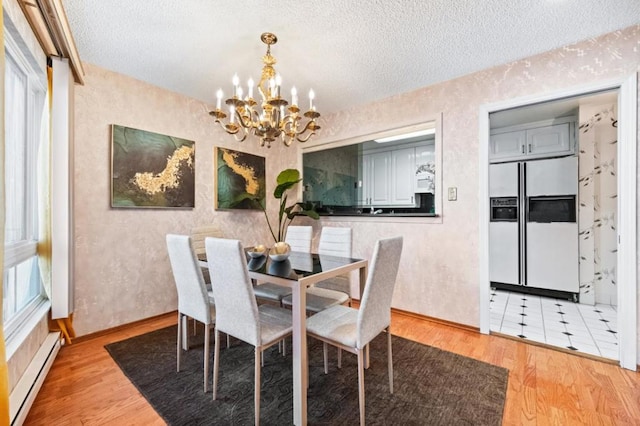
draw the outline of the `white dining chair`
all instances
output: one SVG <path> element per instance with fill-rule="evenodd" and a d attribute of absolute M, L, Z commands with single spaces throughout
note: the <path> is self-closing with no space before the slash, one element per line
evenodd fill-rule
<path fill-rule="evenodd" d="M 261 357 L 264 350 L 290 335 L 292 331 L 292 321 L 291 312 L 281 307 L 266 304 L 258 306 L 248 272 L 245 254 L 240 241 L 234 240 L 208 237 L 205 241 L 206 252 L 209 269 L 216 278 L 211 285 L 216 302 L 216 319 L 213 376 L 213 399 L 216 400 L 217 396 L 219 361 L 220 331 L 255 346 L 255 388 L 254 392 L 255 414 L 255 424 L 259 425 L 260 415 L 260 393 Z"/>
<path fill-rule="evenodd" d="M 323 227 L 321 234 L 318 251 L 319 255 L 328 255 L 342 257 L 352 257 L 352 232 L 351 228 L 328 227 Z M 340 276 L 321 281 L 313 285 L 317 288 L 324 288 L 345 293 L 348 297 L 348 303 L 351 307 L 351 284 L 348 276 Z"/>
<path fill-rule="evenodd" d="M 359 309 L 338 305 L 329 308 L 307 319 L 307 332 L 309 336 L 323 341 L 323 350 L 325 375 L 328 371 L 327 360 L 327 343 L 357 355 L 359 396 L 360 424 L 365 425 L 365 394 L 364 381 L 365 353 L 370 342 L 384 330 L 387 334 L 388 366 L 389 385 L 390 393 L 393 393 L 393 377 L 392 344 L 390 329 L 391 316 L 390 307 L 398 270 L 403 241 L 402 237 L 379 240 L 376 244 L 363 294 L 362 301 Z"/>
<path fill-rule="evenodd" d="M 286 233 L 285 242 L 290 245 L 291 251 L 308 253 L 311 251 L 312 231 L 312 226 L 289 226 Z M 254 288 L 254 293 L 258 299 L 268 300 L 282 305 L 282 299 L 292 293 L 289 287 L 279 285 L 274 283 L 267 282 L 258 284 Z"/>
<path fill-rule="evenodd" d="M 210 328 L 215 325 L 215 311 L 213 294 L 207 290 L 202 273 L 189 236 L 169 234 L 166 238 L 168 252 L 178 296 L 177 359 L 177 371 L 180 372 L 181 362 L 181 356 L 183 341 L 183 334 L 186 341 L 186 345 L 188 349 L 188 335 L 186 331 L 187 317 L 191 317 L 196 321 L 203 323 L 205 328 L 204 341 L 204 392 L 208 391 L 210 340 Z"/>
<path fill-rule="evenodd" d="M 210 237 L 223 238 L 223 233 L 219 226 L 212 224 L 200 226 L 191 228 L 191 233 L 192 243 L 196 256 L 200 257 L 206 255 L 205 250 L 205 238 Z M 207 267 L 202 267 L 203 271 L 203 275 L 206 284 L 210 286 L 211 280 Z"/>
<path fill-rule="evenodd" d="M 306 290 L 306 310 L 312 313 L 316 313 L 335 305 L 340 305 L 346 303 L 351 304 L 350 291 L 350 282 L 348 276 L 339 276 L 319 282 Z M 330 262 L 330 258 L 326 256 L 351 257 L 352 247 L 352 232 L 351 228 L 345 227 L 323 227 L 321 233 L 318 249 L 318 253 L 320 256 L 321 265 L 323 261 L 322 257 L 325 255 L 325 263 Z M 282 298 L 282 305 L 289 307 L 292 305 L 292 298 L 290 294 Z"/>

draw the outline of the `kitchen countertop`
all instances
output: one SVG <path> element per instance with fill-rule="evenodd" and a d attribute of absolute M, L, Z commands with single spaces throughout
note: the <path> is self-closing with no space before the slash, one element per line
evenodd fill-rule
<path fill-rule="evenodd" d="M 382 213 L 374 214 L 368 213 L 346 212 L 336 212 L 332 213 L 319 213 L 320 216 L 326 216 L 337 217 L 341 216 L 370 217 L 374 218 L 377 217 L 434 217 L 438 216 L 434 213 Z"/>

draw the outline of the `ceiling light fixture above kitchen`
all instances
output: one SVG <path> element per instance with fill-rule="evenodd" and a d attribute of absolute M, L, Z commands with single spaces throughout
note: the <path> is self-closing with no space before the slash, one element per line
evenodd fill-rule
<path fill-rule="evenodd" d="M 380 143 L 384 143 L 402 140 L 408 139 L 416 137 L 430 135 L 435 134 L 435 128 L 431 128 L 429 129 L 419 130 L 414 132 L 406 133 L 382 138 L 374 139 L 375 142 Z"/>
<path fill-rule="evenodd" d="M 280 137 L 286 146 L 290 146 L 294 140 L 305 142 L 321 128 L 316 124 L 316 120 L 320 115 L 313 104 L 314 94 L 313 90 L 309 90 L 309 109 L 304 114 L 300 113 L 296 88 L 291 88 L 291 104 L 285 99 L 280 94 L 282 80 L 273 67 L 277 60 L 270 54 L 270 47 L 277 42 L 277 38 L 274 34 L 266 32 L 261 35 L 261 41 L 267 45 L 267 53 L 262 59 L 264 64 L 260 81 L 256 87 L 262 99 L 260 104 L 253 98 L 254 82 L 250 77 L 247 84 L 247 95 L 243 98 L 243 90 L 239 83 L 239 78 L 237 74 L 233 76 L 233 96 L 225 100 L 225 104 L 229 106 L 229 118 L 227 123 L 222 122 L 227 117 L 227 113 L 221 110 L 222 99 L 224 95 L 221 88 L 217 92 L 217 100 L 216 109 L 210 113 L 226 132 L 233 135 L 239 141 L 244 141 L 250 133 L 261 139 L 260 145 L 270 147 L 271 142 Z M 307 119 L 306 123 L 302 123 L 302 115 Z"/>

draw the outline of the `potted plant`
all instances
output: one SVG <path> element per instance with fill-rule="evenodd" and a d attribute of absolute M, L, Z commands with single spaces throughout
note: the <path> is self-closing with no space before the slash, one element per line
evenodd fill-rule
<path fill-rule="evenodd" d="M 274 191 L 274 197 L 279 200 L 279 206 L 277 235 L 271 224 L 265 207 L 260 203 L 258 203 L 264 212 L 268 227 L 276 244 L 284 241 L 287 227 L 296 216 L 306 216 L 316 220 L 320 218 L 317 212 L 313 210 L 305 210 L 300 203 L 293 203 L 287 207 L 287 191 L 293 188 L 297 183 L 301 181 L 300 172 L 296 169 L 285 169 L 278 174 L 277 179 L 277 185 Z"/>

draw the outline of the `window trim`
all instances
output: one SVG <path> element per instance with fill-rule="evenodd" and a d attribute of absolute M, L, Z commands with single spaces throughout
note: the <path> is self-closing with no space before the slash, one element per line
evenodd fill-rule
<path fill-rule="evenodd" d="M 35 330 L 42 319 L 46 317 L 50 309 L 51 305 L 51 301 L 42 295 L 35 298 L 28 304 L 17 314 L 4 324 L 4 331 L 6 354 L 6 359 L 10 360 L 13 355 L 27 339 L 31 333 Z"/>
<path fill-rule="evenodd" d="M 4 245 L 4 256 L 3 275 L 9 270 L 19 264 L 32 258 L 37 262 L 37 232 L 38 228 L 37 217 L 38 192 L 37 185 L 37 159 L 40 134 L 41 113 L 46 97 L 45 75 L 29 61 L 25 49 L 6 26 L 3 29 L 5 43 L 2 47 L 10 59 L 26 77 L 26 113 L 28 117 L 26 128 L 26 163 L 24 181 L 27 196 L 25 205 L 26 211 L 24 239 Z M 49 309 L 51 304 L 45 294 L 44 287 L 40 278 L 39 293 L 11 317 L 2 323 L 8 359 L 12 354 L 34 329 Z"/>

